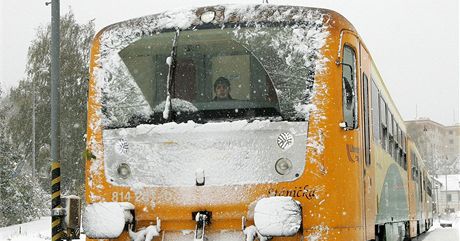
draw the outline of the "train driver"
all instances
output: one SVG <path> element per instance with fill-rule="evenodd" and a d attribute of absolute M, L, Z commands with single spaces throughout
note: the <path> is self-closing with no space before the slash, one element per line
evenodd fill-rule
<path fill-rule="evenodd" d="M 218 77 L 214 83 L 214 89 L 215 95 L 214 100 L 220 101 L 221 100 L 232 100 L 232 98 L 230 94 L 231 89 L 230 86 L 230 82 L 227 78 L 223 77 Z"/>

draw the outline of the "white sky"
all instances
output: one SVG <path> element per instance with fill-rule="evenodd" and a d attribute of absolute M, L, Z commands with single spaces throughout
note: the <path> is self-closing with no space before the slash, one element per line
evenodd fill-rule
<path fill-rule="evenodd" d="M 318 7 L 332 9 L 344 15 L 357 29 L 370 51 L 403 118 L 407 120 L 416 118 L 416 105 L 418 110 L 418 117 L 426 117 L 446 125 L 451 125 L 459 122 L 459 90 L 459 7 L 458 0 L 346 0 L 268 0 L 272 4 L 282 4 Z M 0 0 L 0 37 L 0 81 L 3 89 L 15 86 L 24 75 L 28 47 L 33 38 L 38 27 L 49 22 L 51 8 L 45 6 L 45 0 Z M 260 4 L 263 0 L 231 0 L 227 1 L 209 0 L 172 0 L 164 1 L 140 0 L 61 0 L 61 15 L 71 8 L 80 24 L 95 18 L 96 30 L 112 23 L 141 16 L 178 8 L 233 3 L 247 3 Z"/>

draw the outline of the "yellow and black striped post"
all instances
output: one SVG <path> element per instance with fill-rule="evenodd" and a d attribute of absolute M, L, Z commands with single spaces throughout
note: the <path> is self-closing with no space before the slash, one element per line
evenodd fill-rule
<path fill-rule="evenodd" d="M 59 0 L 51 0 L 51 44 L 50 48 L 51 56 L 51 93 L 50 97 L 51 107 L 51 134 L 50 132 L 51 145 L 52 185 L 51 189 L 52 193 L 52 205 L 51 209 L 52 219 L 51 225 L 52 229 L 52 241 L 59 241 L 63 239 L 62 224 L 62 219 L 64 215 L 61 205 L 60 182 L 60 135 L 59 131 L 60 127 L 59 114 L 60 106 L 59 101 L 60 97 L 59 90 L 60 60 L 59 61 L 60 49 L 60 5 Z"/>
<path fill-rule="evenodd" d="M 61 204 L 60 185 L 61 181 L 60 170 L 60 162 L 52 162 L 52 184 L 51 188 L 52 194 L 52 241 L 58 241 L 62 239 L 63 237 L 61 222 L 62 220 L 62 216 L 58 215 L 56 211 L 61 209 Z"/>

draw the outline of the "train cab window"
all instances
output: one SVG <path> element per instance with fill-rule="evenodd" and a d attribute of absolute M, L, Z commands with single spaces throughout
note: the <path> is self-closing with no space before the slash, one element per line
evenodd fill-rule
<path fill-rule="evenodd" d="M 278 98 L 271 78 L 256 56 L 250 51 L 239 43 L 230 38 L 228 31 L 213 30 L 190 31 L 175 37 L 174 32 L 168 32 L 142 38 L 123 49 L 118 53 L 129 75 L 139 88 L 152 113 L 148 120 L 154 123 L 161 123 L 163 114 L 166 108 L 167 96 L 171 96 L 171 121 L 182 122 L 193 120 L 199 121 L 256 118 L 264 117 L 269 118 L 281 116 Z M 147 117 L 138 117 L 133 114 L 130 122 L 141 122 Z M 226 92 L 222 96 L 218 96 L 218 88 L 225 88 Z M 177 42 L 172 56 L 172 41 L 177 37 Z"/>
<path fill-rule="evenodd" d="M 342 77 L 343 97 L 343 115 L 345 124 L 347 129 L 356 129 L 358 121 L 357 120 L 357 107 L 356 82 L 356 64 L 355 51 L 349 46 L 345 45 L 344 48 L 342 68 L 343 73 Z"/>
<path fill-rule="evenodd" d="M 377 86 L 371 76 L 371 107 L 372 123 L 372 127 L 374 139 L 375 142 L 378 143 L 380 139 L 379 115 L 379 92 Z"/>
<path fill-rule="evenodd" d="M 143 31 L 139 36 L 124 35 L 112 37 L 117 41 L 110 41 L 101 53 L 101 67 L 96 77 L 100 82 L 103 125 L 111 129 L 133 127 L 142 124 L 160 124 L 170 122 L 178 123 L 192 121 L 203 123 L 261 119 L 275 121 L 308 121 L 310 114 L 315 75 L 320 66 L 314 63 L 322 57 L 313 42 L 308 42 L 308 53 L 299 54 L 299 49 L 291 39 L 301 33 L 307 33 L 311 25 L 297 25 L 266 26 L 263 31 L 249 26 L 236 29 L 229 26 L 209 26 L 177 31 L 170 29 L 158 32 Z M 346 116 L 351 118 L 350 127 L 356 126 L 356 70 L 355 53 L 347 47 L 344 60 L 352 68 L 343 70 L 352 88 L 348 104 L 349 110 Z M 225 79 L 226 98 L 217 98 L 215 84 L 218 79 Z"/>

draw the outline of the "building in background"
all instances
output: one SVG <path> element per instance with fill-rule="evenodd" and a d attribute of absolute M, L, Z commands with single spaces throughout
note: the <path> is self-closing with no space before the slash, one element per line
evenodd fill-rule
<path fill-rule="evenodd" d="M 430 171 L 431 176 L 432 175 L 460 174 L 460 123 L 452 126 L 445 126 L 426 118 L 422 118 L 416 120 L 406 121 L 408 135 L 414 140 L 425 164 Z"/>
<path fill-rule="evenodd" d="M 435 198 L 437 202 L 438 209 L 440 213 L 445 212 L 453 212 L 460 211 L 460 175 L 438 175 L 435 178 L 437 184 L 438 181 L 441 185 L 438 188 L 438 190 L 434 189 L 436 195 L 440 195 Z"/>

